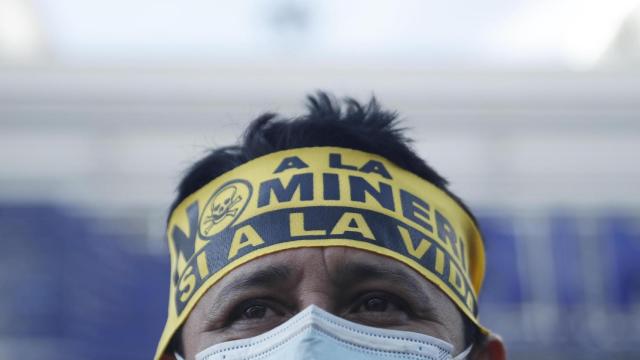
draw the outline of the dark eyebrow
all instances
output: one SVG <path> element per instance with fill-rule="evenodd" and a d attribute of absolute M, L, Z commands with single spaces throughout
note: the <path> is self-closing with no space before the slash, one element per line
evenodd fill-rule
<path fill-rule="evenodd" d="M 337 268 L 336 275 L 332 280 L 335 286 L 340 289 L 345 289 L 351 287 L 355 284 L 360 282 L 374 280 L 379 280 L 391 282 L 398 286 L 404 288 L 409 292 L 413 294 L 427 296 L 424 290 L 415 283 L 419 280 L 409 272 L 403 269 L 392 266 L 386 266 L 357 262 L 351 262 L 343 265 Z"/>
<path fill-rule="evenodd" d="M 421 314 L 421 317 L 425 317 L 443 323 L 442 315 L 438 309 L 433 294 L 424 287 L 419 285 L 422 278 L 420 276 L 393 264 L 375 264 L 360 262 L 352 262 L 341 266 L 336 269 L 337 271 L 332 279 L 333 284 L 339 289 L 348 289 L 353 288 L 356 284 L 369 281 L 378 281 L 384 284 L 392 284 L 387 288 L 390 290 L 396 289 L 402 292 L 393 294 L 411 301 L 416 306 L 414 310 Z"/>
<path fill-rule="evenodd" d="M 273 288 L 281 285 L 291 279 L 292 271 L 287 265 L 270 265 L 265 267 L 241 276 L 237 279 L 228 284 L 221 289 L 218 295 L 218 299 L 229 298 L 233 298 L 235 294 L 252 289 L 258 289 Z M 225 301 L 215 301 L 208 311 L 211 314 L 216 314 L 225 305 Z"/>
<path fill-rule="evenodd" d="M 233 293 L 251 288 L 259 287 L 264 288 L 272 287 L 283 283 L 290 279 L 292 271 L 287 265 L 270 265 L 265 267 L 240 277 L 240 278 L 225 286 L 220 292 L 221 296 L 226 296 L 231 293 Z"/>

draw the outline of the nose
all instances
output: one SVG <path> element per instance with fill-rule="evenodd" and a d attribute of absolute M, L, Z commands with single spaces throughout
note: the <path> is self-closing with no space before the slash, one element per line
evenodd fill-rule
<path fill-rule="evenodd" d="M 301 267 L 302 271 L 300 276 L 296 293 L 297 297 L 297 307 L 299 311 L 306 309 L 309 305 L 314 305 L 328 312 L 332 313 L 336 310 L 335 297 L 335 290 L 329 275 L 329 270 L 324 260 L 323 249 L 319 248 L 309 248 L 305 249 L 298 249 L 296 254 L 303 265 Z"/>
<path fill-rule="evenodd" d="M 305 309 L 311 305 L 314 305 L 328 312 L 333 313 L 335 309 L 335 305 L 334 305 L 332 300 L 330 294 L 326 291 L 320 289 L 318 290 L 313 290 L 305 291 L 301 294 L 301 298 L 299 300 L 299 312 Z"/>

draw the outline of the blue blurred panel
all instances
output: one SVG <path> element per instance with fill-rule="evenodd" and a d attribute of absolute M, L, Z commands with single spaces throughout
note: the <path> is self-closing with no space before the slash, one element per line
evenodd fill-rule
<path fill-rule="evenodd" d="M 640 304 L 640 218 L 626 215 L 617 215 L 604 218 L 602 224 L 602 243 L 603 249 L 602 254 L 608 254 L 607 258 L 603 260 L 608 264 L 605 276 L 606 297 L 608 302 L 617 307 L 624 309 Z"/>
<path fill-rule="evenodd" d="M 485 282 L 481 293 L 480 300 L 482 304 L 520 304 L 523 300 L 522 284 L 519 273 L 518 258 L 515 233 L 512 219 L 503 216 L 481 215 L 477 218 L 484 235 L 486 256 L 487 260 L 486 265 Z"/>
<path fill-rule="evenodd" d="M 123 244 L 136 240 L 125 236 L 114 234 L 101 234 L 93 232 L 79 244 L 79 248 L 69 254 L 68 263 L 67 289 L 73 294 L 70 298 L 70 336 L 82 345 L 81 353 L 83 358 L 100 359 L 123 358 L 151 358 L 161 331 L 166 312 L 167 286 L 169 263 L 152 256 L 133 254 L 125 250 Z"/>
<path fill-rule="evenodd" d="M 64 216 L 54 207 L 44 205 L 38 206 L 28 206 L 3 203 L 0 207 L 0 236 L 2 248 L 0 252 L 0 310 L 3 314 L 0 324 L 0 334 L 11 336 L 64 336 L 64 318 L 60 310 L 64 295 L 60 258 L 64 247 L 62 243 L 64 239 L 59 230 L 59 224 L 64 223 Z"/>
<path fill-rule="evenodd" d="M 163 326 L 166 314 L 169 272 L 168 255 L 135 252 L 130 244 L 140 242 L 139 236 L 124 224 L 107 227 L 107 231 L 90 215 L 74 215 L 57 206 L 0 204 L 0 312 L 0 337 L 49 338 L 60 339 L 58 353 L 81 359 L 147 359 L 151 357 Z M 528 346 L 532 335 L 523 322 L 523 315 L 535 300 L 529 295 L 527 275 L 536 276 L 542 264 L 526 261 L 532 257 L 518 252 L 532 247 L 523 246 L 514 225 L 528 218 L 513 218 L 498 212 L 479 212 L 478 220 L 484 233 L 487 257 L 485 282 L 480 298 L 484 323 L 503 333 L 508 341 L 521 341 Z M 584 324 L 583 304 L 586 295 L 584 270 L 588 268 L 580 255 L 585 244 L 579 236 L 584 222 L 570 214 L 566 215 L 556 213 L 549 216 L 548 226 L 525 239 L 540 242 L 546 247 L 539 254 L 549 254 L 558 303 L 542 305 L 556 307 L 550 327 L 553 336 L 547 345 L 558 348 L 579 344 L 592 335 Z M 625 215 L 611 215 L 601 220 L 600 249 L 606 286 L 606 300 L 624 315 L 640 304 L 640 251 L 639 218 Z"/>
<path fill-rule="evenodd" d="M 168 291 L 169 265 L 167 256 L 155 256 L 131 253 L 126 243 L 139 241 L 119 229 L 110 229 L 109 233 L 99 232 L 95 222 L 91 218 L 74 216 L 54 206 L 17 206 L 8 204 L 0 207 L 0 233 L 3 249 L 0 253 L 0 310 L 3 314 L 0 324 L 0 336 L 19 337 L 61 338 L 58 351 L 65 354 L 75 354 L 75 358 L 98 359 L 132 359 L 151 358 L 161 331 L 166 314 Z"/>
<path fill-rule="evenodd" d="M 140 256 L 133 261 L 137 264 L 136 269 L 137 278 L 135 282 L 138 286 L 131 290 L 131 296 L 134 300 L 131 305 L 131 312 L 138 314 L 139 322 L 134 328 L 137 333 L 137 340 L 136 345 L 139 350 L 145 354 L 144 358 L 152 357 L 164 326 L 168 306 L 170 270 L 170 265 L 168 256 L 153 257 L 145 256 Z"/>
<path fill-rule="evenodd" d="M 559 305 L 563 307 L 571 307 L 571 306 L 584 303 L 585 297 L 585 289 L 584 274 L 582 266 L 582 259 L 580 246 L 585 245 L 580 242 L 578 227 L 579 225 L 575 216 L 563 214 L 555 214 L 550 217 L 549 228 L 552 262 L 554 270 L 556 295 Z"/>

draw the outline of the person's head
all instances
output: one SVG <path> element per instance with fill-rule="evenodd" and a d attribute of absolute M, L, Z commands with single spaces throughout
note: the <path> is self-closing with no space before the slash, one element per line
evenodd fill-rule
<path fill-rule="evenodd" d="M 398 127 L 396 114 L 382 109 L 374 99 L 364 105 L 348 98 L 343 106 L 324 92 L 308 98 L 308 114 L 288 119 L 270 113 L 262 115 L 250 124 L 239 144 L 215 149 L 191 167 L 180 183 L 168 223 L 168 232 L 172 261 L 172 272 L 169 317 L 157 355 L 169 359 L 176 353 L 188 359 L 213 345 L 239 339 L 253 338 L 284 323 L 311 305 L 352 322 L 374 327 L 429 335 L 453 345 L 453 355 L 473 346 L 471 358 L 504 359 L 503 343 L 477 324 L 477 292 L 482 281 L 484 261 L 481 237 L 474 217 L 462 201 L 448 190 L 447 181 L 414 152 L 404 130 Z"/>

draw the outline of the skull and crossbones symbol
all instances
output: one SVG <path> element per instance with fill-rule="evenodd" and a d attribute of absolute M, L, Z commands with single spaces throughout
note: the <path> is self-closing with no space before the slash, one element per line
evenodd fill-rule
<path fill-rule="evenodd" d="M 242 201 L 242 196 L 238 193 L 238 189 L 232 185 L 221 190 L 220 192 L 211 203 L 210 208 L 210 215 L 206 217 L 206 222 L 208 223 L 207 232 L 216 224 L 220 223 L 223 220 L 228 217 L 235 217 L 239 210 L 239 209 L 233 207 L 241 201 Z"/>

